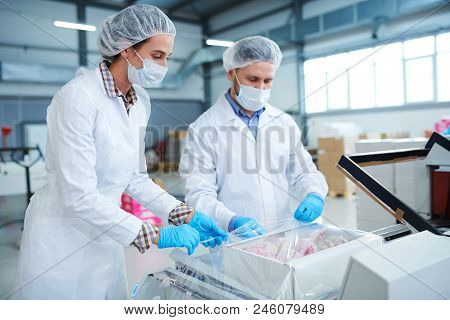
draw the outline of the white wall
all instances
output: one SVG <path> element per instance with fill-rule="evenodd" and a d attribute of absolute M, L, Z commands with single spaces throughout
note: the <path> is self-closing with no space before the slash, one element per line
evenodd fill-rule
<path fill-rule="evenodd" d="M 60 28 L 53 26 L 53 20 L 60 20 L 72 22 L 77 22 L 75 5 L 53 1 L 37 0 L 5 0 L 6 5 L 0 2 L 0 30 L 9 30 L 13 27 L 13 32 L 1 32 L 0 39 L 0 61 L 32 63 L 41 64 L 71 66 L 78 67 L 78 55 L 75 50 L 78 45 L 78 31 Z M 196 50 L 202 47 L 202 35 L 200 26 L 175 21 L 178 32 L 176 37 L 173 58 L 178 59 L 187 59 Z M 198 74 L 193 74 L 182 87 L 176 90 L 156 89 L 149 91 L 151 97 L 162 99 L 177 99 L 204 100 L 203 78 Z M 61 85 L 23 84 L 0 82 L 0 94 L 10 95 L 37 96 L 53 96 Z M 96 41 L 100 28 L 101 21 L 105 18 L 116 13 L 118 11 L 91 7 L 86 7 L 86 23 L 97 26 L 97 32 L 87 32 L 87 49 L 92 52 L 97 50 Z M 68 52 L 15 48 L 1 47 L 1 43 L 42 46 L 64 49 L 74 48 L 74 52 Z M 99 54 L 88 54 L 88 65 L 91 67 L 97 65 L 101 58 Z M 175 72 L 181 67 L 181 62 L 171 61 L 169 65 L 169 72 Z"/>

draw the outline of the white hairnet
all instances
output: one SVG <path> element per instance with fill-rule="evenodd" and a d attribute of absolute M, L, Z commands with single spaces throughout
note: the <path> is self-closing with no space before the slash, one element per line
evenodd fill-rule
<path fill-rule="evenodd" d="M 282 55 L 280 48 L 275 42 L 267 38 L 260 36 L 252 36 L 240 40 L 233 44 L 231 47 L 227 48 L 223 54 L 223 65 L 226 71 L 232 70 L 238 68 L 242 68 L 256 62 L 270 62 L 275 66 L 275 70 L 277 70 L 281 63 Z"/>
<path fill-rule="evenodd" d="M 169 34 L 175 37 L 176 31 L 173 23 L 161 10 L 154 6 L 150 5 L 139 4 L 127 7 L 116 14 L 109 17 L 104 20 L 101 25 L 101 30 L 97 40 L 97 45 L 100 52 L 104 58 L 109 58 L 134 45 L 153 36 L 161 34 Z"/>

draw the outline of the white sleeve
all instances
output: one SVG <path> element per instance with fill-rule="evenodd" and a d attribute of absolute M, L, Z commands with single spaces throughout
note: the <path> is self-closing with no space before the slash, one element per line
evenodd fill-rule
<path fill-rule="evenodd" d="M 227 208 L 222 202 L 217 199 L 217 191 L 218 191 L 216 167 L 214 161 L 212 151 L 208 144 L 208 135 L 202 135 L 194 128 L 190 125 L 186 139 L 186 144 L 183 150 L 180 163 L 180 174 L 186 183 L 186 203 L 205 213 L 216 219 L 221 227 L 225 230 L 228 230 L 228 225 L 232 217 L 237 214 Z"/>
<path fill-rule="evenodd" d="M 145 137 L 146 129 L 151 113 L 151 103 L 147 93 L 143 88 L 135 85 L 135 89 L 139 95 L 139 99 L 145 113 L 146 122 L 145 123 L 145 127 L 142 127 L 140 131 L 140 147 L 139 154 L 140 160 L 131 180 L 125 191 L 129 195 L 138 202 L 153 213 L 159 216 L 163 221 L 168 222 L 169 214 L 178 204 L 182 203 L 154 183 L 148 175 L 145 154 Z"/>
<path fill-rule="evenodd" d="M 144 153 L 141 153 L 143 165 L 141 170 L 137 169 L 127 187 L 125 192 L 142 205 L 153 213 L 161 217 L 166 223 L 169 217 L 169 213 L 177 206 L 181 203 L 181 202 L 153 182 L 147 173 L 145 158 Z"/>
<path fill-rule="evenodd" d="M 82 219 L 96 228 L 100 234 L 104 234 L 125 246 L 131 245 L 141 229 L 142 221 L 136 217 L 119 208 L 117 203 L 99 193 L 97 189 L 97 183 L 96 166 L 102 166 L 96 163 L 96 149 L 94 141 L 94 136 L 97 114 L 95 107 L 86 99 L 87 94 L 77 87 L 64 88 L 58 93 L 49 109 L 47 118 L 48 130 L 48 140 L 52 150 L 51 159 L 53 169 L 54 168 L 60 194 L 67 213 Z"/>
<path fill-rule="evenodd" d="M 292 138 L 289 157 L 289 163 L 287 169 L 287 175 L 291 185 L 299 194 L 302 200 L 309 194 L 313 192 L 321 195 L 324 200 L 328 192 L 328 186 L 322 173 L 319 172 L 313 162 L 311 156 L 305 148 L 301 140 L 301 133 L 296 123 L 292 120 L 289 126 L 294 126 L 294 134 Z"/>

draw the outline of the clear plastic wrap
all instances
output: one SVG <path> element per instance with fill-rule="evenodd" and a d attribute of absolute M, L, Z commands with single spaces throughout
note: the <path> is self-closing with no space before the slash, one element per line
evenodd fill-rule
<path fill-rule="evenodd" d="M 332 232 L 324 227 L 310 230 L 304 233 L 300 233 L 297 229 L 281 232 L 264 237 L 260 237 L 253 241 L 249 241 L 236 245 L 235 248 L 246 251 L 253 254 L 275 260 L 281 263 L 286 263 L 317 252 L 345 243 L 349 241 L 345 235 L 340 233 Z"/>
<path fill-rule="evenodd" d="M 339 228 L 318 223 L 306 224 L 291 219 L 287 220 L 267 220 L 260 222 L 265 231 L 264 235 L 254 234 L 254 237 L 243 239 L 242 236 L 253 232 L 253 226 L 249 224 L 232 232 L 227 242 L 219 248 L 212 249 L 206 254 L 188 256 L 183 250 L 174 250 L 170 256 L 175 262 L 175 269 L 165 269 L 150 275 L 139 285 L 135 288 L 133 296 L 136 299 L 282 299 L 331 299 L 337 296 L 349 259 L 352 254 L 378 246 L 383 243 L 383 239 L 376 235 L 360 231 Z"/>

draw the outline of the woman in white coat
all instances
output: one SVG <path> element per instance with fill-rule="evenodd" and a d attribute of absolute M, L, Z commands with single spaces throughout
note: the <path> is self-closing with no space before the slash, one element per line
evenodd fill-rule
<path fill-rule="evenodd" d="M 222 228 L 233 231 L 244 238 L 265 232 L 261 225 L 260 221 L 276 223 L 294 218 L 306 222 L 314 221 L 322 214 L 323 202 L 328 190 L 324 176 L 318 171 L 301 141 L 301 132 L 291 116 L 272 106 L 268 102 L 276 71 L 281 63 L 282 55 L 279 46 L 272 40 L 259 36 L 239 40 L 223 53 L 223 64 L 230 82 L 230 88 L 221 94 L 213 106 L 203 114 L 189 127 L 187 139 L 180 165 L 180 172 L 186 180 L 186 201 L 216 218 Z M 293 215 L 290 209 L 290 201 L 293 197 L 298 200 L 298 205 Z"/>
<path fill-rule="evenodd" d="M 48 173 L 47 184 L 33 195 L 26 213 L 15 287 L 9 298 L 30 299 L 122 299 L 127 297 L 127 285 L 124 258 L 124 246 L 134 245 L 142 254 L 153 244 L 157 244 L 158 248 L 185 247 L 190 255 L 202 239 L 207 246 L 214 246 L 226 238 L 227 234 L 209 217 L 180 202 L 153 183 L 147 174 L 143 149 L 145 129 L 150 116 L 150 103 L 147 93 L 142 87 L 153 87 L 159 85 L 167 72 L 167 58 L 172 52 L 175 28 L 169 18 L 157 8 L 149 5 L 134 5 L 103 21 L 98 41 L 99 49 L 105 59 L 93 70 L 82 70 L 55 95 L 48 109 L 47 120 L 48 129 L 46 169 Z M 148 224 L 120 209 L 121 195 L 124 191 L 152 211 L 174 225 L 159 229 Z"/>

